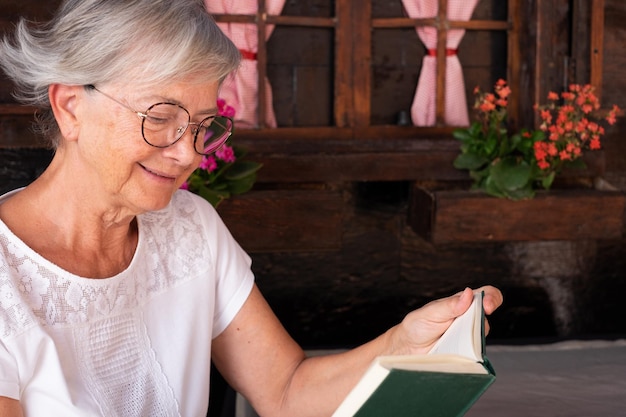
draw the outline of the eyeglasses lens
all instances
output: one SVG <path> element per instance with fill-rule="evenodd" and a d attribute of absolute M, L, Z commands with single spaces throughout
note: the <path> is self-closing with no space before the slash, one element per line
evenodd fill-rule
<path fill-rule="evenodd" d="M 220 116 L 216 116 L 205 119 L 201 122 L 197 134 L 195 146 L 198 153 L 205 154 L 209 154 L 220 148 L 228 138 L 232 130 L 232 120 L 226 117 Z"/>
<path fill-rule="evenodd" d="M 147 142 L 154 146 L 161 147 L 165 147 L 170 145 L 177 141 L 184 133 L 189 123 L 190 119 L 189 114 L 176 104 L 161 103 L 153 106 L 146 112 L 142 128 L 144 137 Z"/>

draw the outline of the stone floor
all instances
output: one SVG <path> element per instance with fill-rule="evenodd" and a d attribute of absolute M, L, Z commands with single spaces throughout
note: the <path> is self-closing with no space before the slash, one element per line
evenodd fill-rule
<path fill-rule="evenodd" d="M 508 346 L 487 346 L 487 355 L 496 370 L 497 379 L 466 415 L 466 417 L 562 417 L 626 416 L 626 339 L 611 341 L 570 341 L 544 345 Z"/>

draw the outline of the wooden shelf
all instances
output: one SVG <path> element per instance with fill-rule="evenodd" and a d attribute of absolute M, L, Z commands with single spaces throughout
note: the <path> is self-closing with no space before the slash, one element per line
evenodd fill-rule
<path fill-rule="evenodd" d="M 535 198 L 528 200 L 514 201 L 492 197 L 480 191 L 458 190 L 430 190 L 416 184 L 412 190 L 411 203 L 409 209 L 409 224 L 418 235 L 435 244 L 471 242 L 524 241 L 557 240 L 617 239 L 622 237 L 624 224 L 625 194 L 620 191 L 602 191 L 594 189 L 556 189 L 538 192 Z"/>

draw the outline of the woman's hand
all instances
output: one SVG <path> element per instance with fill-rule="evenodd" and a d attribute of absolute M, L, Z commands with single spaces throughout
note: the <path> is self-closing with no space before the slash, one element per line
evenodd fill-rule
<path fill-rule="evenodd" d="M 452 296 L 432 301 L 421 308 L 408 314 L 400 324 L 394 328 L 394 333 L 392 339 L 392 354 L 414 354 L 427 353 L 440 336 L 447 330 L 455 318 L 463 314 L 472 303 L 474 290 L 467 289 Z M 502 294 L 496 287 L 486 286 L 476 289 L 475 291 L 484 291 L 483 305 L 486 315 L 490 314 L 502 304 L 503 300 Z M 486 332 L 490 331 L 487 321 L 485 327 Z"/>

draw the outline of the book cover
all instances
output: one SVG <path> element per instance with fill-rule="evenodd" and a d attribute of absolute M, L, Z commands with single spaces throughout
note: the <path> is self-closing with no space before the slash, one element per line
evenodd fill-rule
<path fill-rule="evenodd" d="M 463 416 L 488 387 L 495 381 L 495 373 L 485 354 L 484 313 L 482 306 L 482 294 L 475 294 L 473 303 L 466 313 L 456 319 L 427 355 L 385 356 L 376 359 L 365 374 L 333 415 L 333 417 L 414 417 L 418 416 L 441 417 Z"/>

